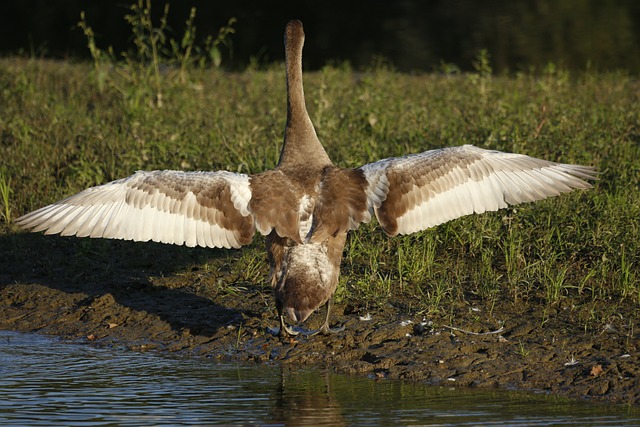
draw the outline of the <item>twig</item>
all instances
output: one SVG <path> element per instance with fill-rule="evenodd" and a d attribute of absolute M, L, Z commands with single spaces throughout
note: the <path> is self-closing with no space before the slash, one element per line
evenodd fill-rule
<path fill-rule="evenodd" d="M 472 335 L 491 335 L 500 333 L 504 331 L 504 326 L 501 326 L 499 329 L 491 331 L 485 332 L 477 332 L 469 331 L 452 326 L 446 325 L 443 326 L 443 327 L 456 331 Z"/>

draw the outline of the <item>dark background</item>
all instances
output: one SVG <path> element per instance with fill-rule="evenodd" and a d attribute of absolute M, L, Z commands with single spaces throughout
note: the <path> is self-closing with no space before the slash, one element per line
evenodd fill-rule
<path fill-rule="evenodd" d="M 438 69 L 442 61 L 454 64 L 464 70 L 469 70 L 480 49 L 488 49 L 494 70 L 501 72 L 541 70 L 549 62 L 570 70 L 627 70 L 633 73 L 640 71 L 640 0 L 418 0 L 380 1 L 317 0 L 311 1 L 229 0 L 175 0 L 170 2 L 170 25 L 177 39 L 192 6 L 197 8 L 196 24 L 199 37 L 215 34 L 232 16 L 238 19 L 231 52 L 224 51 L 223 66 L 232 69 L 242 69 L 249 63 L 266 64 L 283 59 L 282 36 L 287 19 L 296 18 L 303 20 L 307 36 L 305 47 L 305 69 L 315 69 L 327 64 L 347 61 L 357 70 L 384 59 L 401 71 L 430 71 Z M 123 18 L 129 11 L 131 0 L 0 0 L 0 55 L 17 54 L 58 58 L 89 58 L 86 39 L 77 25 L 82 10 L 86 11 L 87 20 L 96 33 L 98 45 L 103 49 L 112 44 L 117 53 L 130 47 L 131 31 Z M 155 0 L 153 4 L 154 15 L 160 15 L 166 1 Z"/>

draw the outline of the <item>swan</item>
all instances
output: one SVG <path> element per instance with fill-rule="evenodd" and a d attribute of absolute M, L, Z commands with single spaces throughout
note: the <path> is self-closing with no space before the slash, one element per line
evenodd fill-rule
<path fill-rule="evenodd" d="M 160 242 L 179 245 L 226 248 L 238 248 L 251 242 L 256 230 L 266 236 L 266 249 L 270 266 L 269 281 L 274 290 L 279 327 L 269 328 L 273 334 L 283 336 L 338 332 L 343 329 L 329 327 L 333 296 L 337 286 L 341 260 L 347 233 L 375 217 L 388 236 L 412 233 L 470 214 L 497 210 L 512 205 L 544 199 L 577 189 L 588 189 L 598 173 L 593 167 L 558 163 L 522 155 L 483 149 L 470 145 L 437 149 L 399 157 L 383 159 L 357 168 L 342 168 L 334 165 L 321 144 L 306 109 L 302 76 L 302 53 L 305 35 L 301 21 L 291 20 L 285 28 L 285 55 L 287 98 L 287 114 L 282 151 L 275 169 L 251 175 L 226 171 L 188 172 L 169 170 L 139 171 L 128 177 L 91 188 L 22 216 L 15 222 L 30 231 L 71 236 Z M 306 330 L 299 325 L 324 304 L 327 308 L 324 322 L 318 330 Z M 293 321 L 294 325 L 287 325 L 285 314 Z"/>

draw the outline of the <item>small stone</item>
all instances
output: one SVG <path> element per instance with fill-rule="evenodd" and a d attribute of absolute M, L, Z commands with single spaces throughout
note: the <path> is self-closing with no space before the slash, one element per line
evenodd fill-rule
<path fill-rule="evenodd" d="M 599 376 L 603 371 L 602 365 L 598 364 L 592 367 L 590 371 L 590 375 L 596 377 L 594 376 Z"/>

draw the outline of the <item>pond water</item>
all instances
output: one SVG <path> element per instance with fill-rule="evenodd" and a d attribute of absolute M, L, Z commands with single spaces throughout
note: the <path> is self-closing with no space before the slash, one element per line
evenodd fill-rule
<path fill-rule="evenodd" d="M 0 426 L 40 426 L 63 425 L 69 426 L 206 425 L 286 425 L 379 426 L 386 425 L 473 426 L 477 425 L 526 426 L 574 425 L 579 426 L 615 426 L 640 425 L 640 413 L 627 408 L 572 401 L 538 394 L 421 386 L 394 381 L 339 375 L 321 370 L 223 364 L 200 358 L 182 358 L 63 342 L 55 338 L 31 334 L 0 331 Z"/>

